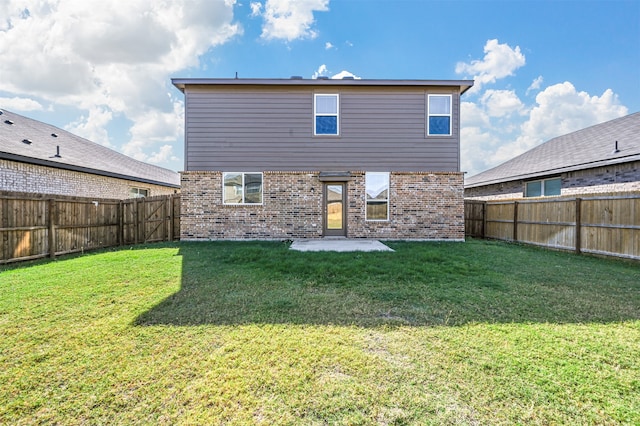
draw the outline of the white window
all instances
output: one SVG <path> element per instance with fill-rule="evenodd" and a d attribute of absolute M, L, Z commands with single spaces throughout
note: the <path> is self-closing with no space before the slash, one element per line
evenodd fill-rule
<path fill-rule="evenodd" d="M 223 175 L 223 204 L 262 204 L 263 196 L 263 178 L 262 173 L 225 172 Z"/>
<path fill-rule="evenodd" d="M 548 179 L 526 182 L 525 187 L 525 197 L 529 197 L 552 196 L 561 195 L 561 178 L 554 178 L 552 179 Z"/>
<path fill-rule="evenodd" d="M 339 135 L 339 94 L 314 94 L 314 135 Z"/>
<path fill-rule="evenodd" d="M 137 188 L 135 187 L 131 187 L 130 190 L 130 198 L 138 198 L 147 197 L 149 193 L 148 189 Z"/>
<path fill-rule="evenodd" d="M 430 136 L 450 136 L 452 133 L 452 104 L 452 95 L 428 95 L 428 102 L 427 135 Z"/>
<path fill-rule="evenodd" d="M 365 176 L 366 186 L 365 190 L 366 194 L 366 221 L 389 221 L 389 173 L 383 172 L 367 172 Z"/>

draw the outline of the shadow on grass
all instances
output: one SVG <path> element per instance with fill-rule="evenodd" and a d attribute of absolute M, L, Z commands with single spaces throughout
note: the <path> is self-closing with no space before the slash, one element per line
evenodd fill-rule
<path fill-rule="evenodd" d="M 436 326 L 475 323 L 547 322 L 562 323 L 615 322 L 640 319 L 640 270 L 637 263 L 588 257 L 502 243 L 472 240 L 465 243 L 388 243 L 396 252 L 348 253 L 305 253 L 290 251 L 285 243 L 263 242 L 242 242 L 181 243 L 182 283 L 180 290 L 137 318 L 136 325 L 200 325 L 282 324 L 349 325 L 365 327 L 392 326 Z"/>

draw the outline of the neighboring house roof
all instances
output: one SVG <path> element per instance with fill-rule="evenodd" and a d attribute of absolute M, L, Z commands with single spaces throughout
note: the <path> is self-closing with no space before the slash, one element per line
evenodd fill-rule
<path fill-rule="evenodd" d="M 280 85 L 291 86 L 356 86 L 363 87 L 370 86 L 391 87 L 389 86 L 422 87 L 434 86 L 453 87 L 460 87 L 460 93 L 462 94 L 471 88 L 474 84 L 474 80 L 390 80 L 368 79 L 356 79 L 348 77 L 340 79 L 319 78 L 315 79 L 305 79 L 295 76 L 288 79 L 264 79 L 244 78 L 240 79 L 210 78 L 176 78 L 172 79 L 172 83 L 183 92 L 186 85 L 245 85 L 276 86 Z"/>
<path fill-rule="evenodd" d="M 640 112 L 638 112 L 552 139 L 498 166 L 468 178 L 465 182 L 465 187 L 470 188 L 516 180 L 533 178 L 573 171 L 586 169 L 640 160 Z"/>
<path fill-rule="evenodd" d="M 88 173 L 146 183 L 179 188 L 180 180 L 178 173 L 167 169 L 142 162 L 51 125 L 16 114 L 0 108 L 0 158 L 10 160 Z"/>

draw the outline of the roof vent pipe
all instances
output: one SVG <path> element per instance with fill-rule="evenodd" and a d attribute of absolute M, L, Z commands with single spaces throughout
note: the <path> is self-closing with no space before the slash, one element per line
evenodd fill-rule
<path fill-rule="evenodd" d="M 616 140 L 614 145 L 614 149 L 612 153 L 613 154 L 619 153 L 620 151 L 618 147 L 618 141 Z"/>
<path fill-rule="evenodd" d="M 28 139 L 23 139 L 22 142 L 29 145 L 33 142 L 32 141 Z"/>
<path fill-rule="evenodd" d="M 60 147 L 58 144 L 56 147 L 56 154 L 53 156 L 49 158 L 61 158 L 60 151 Z"/>

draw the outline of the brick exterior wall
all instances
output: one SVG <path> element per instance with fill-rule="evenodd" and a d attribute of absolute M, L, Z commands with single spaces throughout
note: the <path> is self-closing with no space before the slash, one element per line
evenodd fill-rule
<path fill-rule="evenodd" d="M 149 190 L 149 196 L 173 194 L 176 188 L 168 187 L 86 173 L 0 159 L 0 191 L 5 191 L 31 193 L 43 193 L 47 194 L 116 199 L 125 199 L 130 198 L 130 189 L 134 187 Z"/>
<path fill-rule="evenodd" d="M 640 191 L 640 161 L 626 163 L 566 173 L 562 175 L 562 195 L 621 192 Z"/>
<path fill-rule="evenodd" d="M 319 238 L 323 236 L 323 184 L 319 179 L 319 172 L 288 172 L 268 171 L 263 173 L 263 205 L 222 205 L 222 172 L 208 172 L 182 172 L 181 238 L 186 240 L 247 239 L 280 239 Z M 351 172 L 353 179 L 347 183 L 347 236 L 351 238 L 366 238 L 416 240 L 464 240 L 463 173 L 422 172 L 418 173 L 399 172 L 390 174 L 390 220 L 385 222 L 365 221 L 365 172 Z"/>
<path fill-rule="evenodd" d="M 561 176 L 562 182 L 561 195 L 572 195 L 606 193 L 640 191 L 640 161 L 600 167 L 564 173 Z M 514 181 L 471 188 L 465 188 L 464 195 L 466 199 L 485 200 L 493 200 L 523 198 L 525 180 Z"/>

